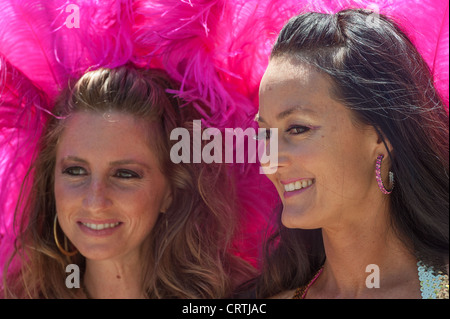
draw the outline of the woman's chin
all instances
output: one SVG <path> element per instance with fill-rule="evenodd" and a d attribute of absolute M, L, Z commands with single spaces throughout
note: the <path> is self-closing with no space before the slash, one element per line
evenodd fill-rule
<path fill-rule="evenodd" d="M 281 221 L 283 225 L 287 228 L 296 229 L 316 229 L 322 227 L 318 223 L 316 216 L 311 210 L 307 209 L 301 209 L 297 207 L 291 207 L 287 206 L 289 207 L 284 207 L 281 216 Z"/>
<path fill-rule="evenodd" d="M 99 261 L 111 259 L 117 256 L 117 252 L 106 247 L 98 247 L 92 246 L 88 247 L 84 247 L 80 246 L 79 253 L 88 260 L 92 260 Z"/>

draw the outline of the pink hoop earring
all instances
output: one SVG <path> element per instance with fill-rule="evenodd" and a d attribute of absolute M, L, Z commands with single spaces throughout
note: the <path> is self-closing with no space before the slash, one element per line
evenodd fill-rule
<path fill-rule="evenodd" d="M 379 187 L 383 194 L 391 194 L 392 191 L 394 187 L 394 175 L 392 171 L 389 171 L 389 184 L 390 190 L 386 189 L 382 180 L 381 173 L 381 163 L 384 157 L 384 155 L 380 155 L 377 157 L 375 173 L 376 175 L 376 179 Z"/>

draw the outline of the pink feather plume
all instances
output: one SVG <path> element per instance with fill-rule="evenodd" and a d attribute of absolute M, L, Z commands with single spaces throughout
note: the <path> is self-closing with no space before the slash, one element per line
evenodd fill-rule
<path fill-rule="evenodd" d="M 448 0 L 336 0 L 134 0 L 1 0 L 0 6 L 0 267 L 13 240 L 12 217 L 20 186 L 27 168 L 31 163 L 38 138 L 42 132 L 45 113 L 51 112 L 56 97 L 69 80 L 76 78 L 88 70 L 100 67 L 115 67 L 132 61 L 143 67 L 161 67 L 182 84 L 176 94 L 188 101 L 202 114 L 204 125 L 222 128 L 257 127 L 253 119 L 257 111 L 259 82 L 268 63 L 268 56 L 279 31 L 289 18 L 301 12 L 314 11 L 333 13 L 345 8 L 363 8 L 377 10 L 392 17 L 402 25 L 426 60 L 434 74 L 436 86 L 448 105 L 449 60 Z M 259 241 L 257 237 L 277 199 L 277 195 L 267 178 L 259 174 L 258 164 L 235 164 L 241 176 L 237 185 L 246 219 L 249 239 L 242 237 L 240 243 L 244 257 L 251 259 L 257 255 Z M 69 27 L 68 17 L 77 12 L 68 10 L 69 5 L 75 5 L 79 14 L 79 27 Z"/>
<path fill-rule="evenodd" d="M 48 102 L 47 98 L 30 80 L 8 62 L 4 57 L 0 55 L 0 177 L 0 265 L 4 264 L 8 254 L 12 248 L 12 244 L 16 234 L 17 229 L 14 225 L 14 212 L 24 177 L 30 165 L 36 151 L 38 138 L 42 131 L 44 123 L 44 115 Z"/>

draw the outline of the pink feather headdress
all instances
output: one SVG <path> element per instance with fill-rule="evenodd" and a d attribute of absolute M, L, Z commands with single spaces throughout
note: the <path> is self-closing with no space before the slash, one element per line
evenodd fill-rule
<path fill-rule="evenodd" d="M 38 139 L 42 132 L 46 113 L 51 113 L 56 98 L 70 79 L 75 79 L 88 70 L 100 67 L 116 67 L 131 61 L 142 67 L 162 67 L 175 79 L 181 83 L 181 89 L 175 93 L 193 105 L 203 116 L 204 125 L 221 128 L 256 127 L 253 119 L 257 111 L 259 82 L 268 63 L 268 55 L 278 33 L 287 20 L 296 14 L 310 10 L 331 13 L 347 8 L 364 8 L 374 10 L 394 18 L 407 32 L 433 71 L 436 86 L 448 105 L 448 89 L 449 77 L 448 64 L 449 48 L 448 1 L 444 0 L 347 0 L 259 0 L 107 0 L 103 1 L 87 0 L 1 0 L 0 5 L 0 267 L 4 264 L 7 255 L 11 250 L 16 235 L 13 228 L 13 215 L 23 178 L 34 157 Z M 240 244 L 243 257 L 251 259 L 257 257 L 259 244 L 256 236 L 266 223 L 266 218 L 276 203 L 276 192 L 254 163 L 237 166 L 242 175 L 237 186 L 248 223 L 247 228 L 250 240 L 243 238 Z"/>

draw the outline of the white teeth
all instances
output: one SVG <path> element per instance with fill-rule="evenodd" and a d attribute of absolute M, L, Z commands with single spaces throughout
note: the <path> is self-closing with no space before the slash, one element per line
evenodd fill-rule
<path fill-rule="evenodd" d="M 111 228 L 115 227 L 119 225 L 119 222 L 117 222 L 115 223 L 97 224 L 86 223 L 82 223 L 82 224 L 91 229 L 96 230 L 102 230 L 106 228 Z"/>
<path fill-rule="evenodd" d="M 300 188 L 305 188 L 313 184 L 313 180 L 309 179 L 310 180 L 305 180 L 293 182 L 294 183 L 285 184 L 284 187 L 285 191 L 287 192 L 302 189 Z"/>

